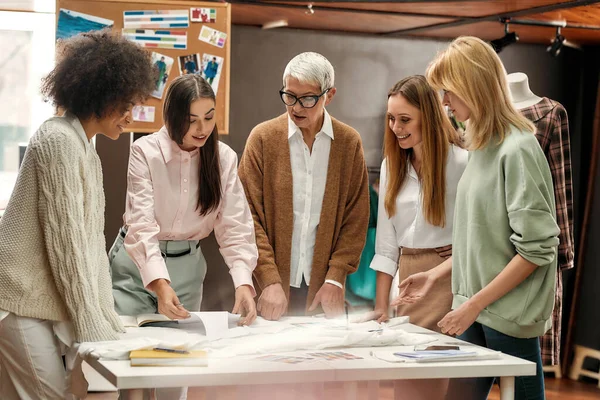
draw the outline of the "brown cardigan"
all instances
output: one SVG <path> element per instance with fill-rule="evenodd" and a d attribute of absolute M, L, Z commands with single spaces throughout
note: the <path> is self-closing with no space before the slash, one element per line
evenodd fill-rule
<path fill-rule="evenodd" d="M 291 251 L 293 224 L 293 184 L 288 137 L 288 116 L 284 114 L 272 120 L 261 123 L 252 130 L 240 162 L 239 173 L 254 219 L 259 258 L 254 275 L 261 289 L 271 284 L 281 283 L 289 300 Z M 327 278 L 345 284 L 346 275 L 356 271 L 365 242 L 369 219 L 369 205 L 368 176 L 360 136 L 354 129 L 332 118 L 334 138 L 331 144 L 326 185 L 319 225 L 317 231 L 307 304 L 309 306 Z"/>

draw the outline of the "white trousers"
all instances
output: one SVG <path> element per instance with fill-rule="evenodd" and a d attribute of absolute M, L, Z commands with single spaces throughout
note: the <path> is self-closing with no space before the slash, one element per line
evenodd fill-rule
<path fill-rule="evenodd" d="M 4 319 L 0 320 L 0 391 L 2 400 L 49 400 L 74 398 L 69 394 L 70 378 L 70 371 L 75 361 L 77 353 L 75 348 L 68 349 L 66 353 L 67 371 L 62 362 L 62 346 L 54 331 L 54 321 L 45 320 L 23 317 L 10 313 Z"/>
<path fill-rule="evenodd" d="M 180 388 L 171 388 L 143 389 L 142 391 L 124 390 L 119 390 L 119 400 L 153 400 L 151 399 L 160 400 L 187 400 L 187 387 Z"/>

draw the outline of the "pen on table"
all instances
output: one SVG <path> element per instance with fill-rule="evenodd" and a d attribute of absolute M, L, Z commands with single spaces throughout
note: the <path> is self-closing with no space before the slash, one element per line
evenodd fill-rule
<path fill-rule="evenodd" d="M 172 353 L 183 354 L 189 354 L 189 351 L 176 349 L 164 348 L 158 347 L 156 347 L 152 350 L 157 351 L 159 351 Z"/>

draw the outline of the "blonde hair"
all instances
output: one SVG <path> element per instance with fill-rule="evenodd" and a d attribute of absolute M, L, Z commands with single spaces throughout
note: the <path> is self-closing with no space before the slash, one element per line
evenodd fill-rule
<path fill-rule="evenodd" d="M 420 120 L 422 140 L 423 156 L 421 163 L 421 178 L 423 202 L 423 211 L 426 221 L 435 226 L 444 227 L 446 218 L 445 206 L 446 192 L 446 163 L 450 142 L 456 140 L 456 133 L 444 111 L 438 95 L 428 83 L 425 77 L 421 75 L 416 75 L 405 78 L 394 85 L 388 94 L 388 99 L 392 96 L 400 95 L 420 111 Z M 384 137 L 384 154 L 387 166 L 387 183 L 385 201 L 385 209 L 390 217 L 396 214 L 396 198 L 408 175 L 408 164 L 412 149 L 404 150 L 398 144 L 396 136 L 390 127 L 388 118 L 386 122 Z"/>
<path fill-rule="evenodd" d="M 513 126 L 522 131 L 532 132 L 536 131 L 534 125 L 517 111 L 511 103 L 506 78 L 506 72 L 500 59 L 491 46 L 477 37 L 464 36 L 456 39 L 429 64 L 426 74 L 427 79 L 431 86 L 438 90 L 443 89 L 451 92 L 460 98 L 470 110 L 470 114 L 465 135 L 465 145 L 470 150 L 480 149 L 486 146 L 492 137 L 498 137 L 498 144 L 502 142 Z"/>

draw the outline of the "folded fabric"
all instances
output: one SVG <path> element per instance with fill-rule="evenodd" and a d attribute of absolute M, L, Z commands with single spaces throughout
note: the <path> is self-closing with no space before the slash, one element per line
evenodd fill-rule
<path fill-rule="evenodd" d="M 323 327 L 318 325 L 313 326 L 307 325 L 268 335 L 252 335 L 242 338 L 244 340 L 224 339 L 207 343 L 206 347 L 215 350 L 214 357 L 230 357 L 249 354 L 286 352 L 298 350 L 308 350 L 333 348 L 338 347 L 371 347 L 413 345 L 429 343 L 435 340 L 431 335 L 427 335 L 407 332 L 401 329 L 392 329 L 372 321 L 370 323 L 358 324 L 351 324 L 347 329 L 345 326 L 333 325 Z"/>
<path fill-rule="evenodd" d="M 79 355 L 85 359 L 88 357 L 117 360 L 122 359 L 128 359 L 130 351 L 149 349 L 156 347 L 194 349 L 201 347 L 209 341 L 205 336 L 200 334 L 187 332 L 184 330 L 172 328 L 146 327 L 142 328 L 127 328 L 127 332 L 120 335 L 120 340 L 100 342 L 89 342 L 81 343 L 79 347 Z"/>

